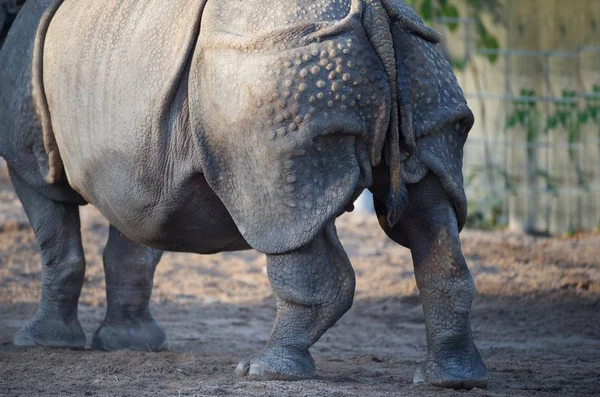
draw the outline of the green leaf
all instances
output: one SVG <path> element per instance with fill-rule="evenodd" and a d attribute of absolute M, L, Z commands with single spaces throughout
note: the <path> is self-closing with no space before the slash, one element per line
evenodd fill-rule
<path fill-rule="evenodd" d="M 590 107 L 588 110 L 588 112 L 593 120 L 596 122 L 598 122 L 598 118 L 599 112 L 598 113 L 599 108 L 595 107 Z"/>
<path fill-rule="evenodd" d="M 525 125 L 526 113 L 525 111 L 521 110 L 517 110 L 516 113 L 517 119 L 520 125 L 524 126 Z"/>
<path fill-rule="evenodd" d="M 434 13 L 434 9 L 432 0 L 424 0 L 420 8 L 420 15 L 425 21 L 430 22 L 432 21 Z"/>
<path fill-rule="evenodd" d="M 484 42 L 485 48 L 490 49 L 496 50 L 499 49 L 499 42 L 497 38 L 491 35 L 489 35 L 485 37 Z M 495 63 L 496 62 L 498 58 L 498 54 L 496 53 L 491 53 L 487 55 L 488 59 L 491 63 Z"/>
<path fill-rule="evenodd" d="M 478 41 L 477 43 L 479 47 L 491 50 L 495 50 L 499 49 L 499 42 L 497 38 L 493 35 L 489 33 L 487 29 L 481 20 L 477 15 L 475 21 L 476 30 L 478 37 Z M 493 63 L 498 59 L 498 53 L 490 53 L 486 56 L 490 62 Z"/>
<path fill-rule="evenodd" d="M 482 38 L 488 35 L 487 28 L 486 30 L 485 26 L 481 20 L 478 16 L 474 16 L 477 33 L 479 35 L 481 39 Z"/>
<path fill-rule="evenodd" d="M 442 10 L 441 8 L 442 13 L 445 17 L 452 18 L 459 18 L 460 16 L 458 9 L 454 5 L 446 4 L 442 4 Z M 458 28 L 459 26 L 458 22 L 450 22 L 447 26 L 451 32 L 455 32 Z"/>
<path fill-rule="evenodd" d="M 451 59 L 451 63 L 452 67 L 454 70 L 463 71 L 466 69 L 468 62 L 468 60 L 466 59 L 459 60 L 453 59 Z"/>
<path fill-rule="evenodd" d="M 514 128 L 517 122 L 517 118 L 516 113 L 514 113 L 509 116 L 509 117 L 506 124 L 507 126 L 507 128 Z"/>
<path fill-rule="evenodd" d="M 564 111 L 560 111 L 558 112 L 557 113 L 558 119 L 560 123 L 563 127 L 567 127 L 568 115 L 568 113 Z"/>
<path fill-rule="evenodd" d="M 549 117 L 548 116 L 546 131 L 556 129 L 558 125 L 558 119 L 556 115 L 554 115 Z"/>

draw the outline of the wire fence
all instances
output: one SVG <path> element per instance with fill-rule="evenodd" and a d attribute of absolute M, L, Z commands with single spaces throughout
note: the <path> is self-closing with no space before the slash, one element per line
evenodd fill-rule
<path fill-rule="evenodd" d="M 509 227 L 514 230 L 551 234 L 571 233 L 580 230 L 590 231 L 600 229 L 600 46 L 584 46 L 571 51 L 545 51 L 504 48 L 498 49 L 477 49 L 474 18 L 436 18 L 435 27 L 447 37 L 443 45 L 476 118 L 476 123 L 465 145 L 463 172 L 469 205 L 468 226 L 479 228 Z M 370 197 L 361 197 L 360 207 L 370 209 Z M 460 28 L 449 29 L 450 24 Z"/>
<path fill-rule="evenodd" d="M 469 199 L 469 225 L 475 227 L 507 226 L 517 230 L 555 234 L 598 229 L 600 225 L 600 46 L 586 46 L 573 51 L 532 51 L 512 49 L 476 49 L 471 32 L 473 21 L 468 19 L 439 18 L 437 28 L 445 31 L 448 23 L 461 24 L 462 41 L 454 34 L 454 42 L 460 42 L 458 46 L 446 48 L 449 58 L 461 66 L 456 71 L 477 121 L 465 146 L 464 169 L 465 185 Z"/>

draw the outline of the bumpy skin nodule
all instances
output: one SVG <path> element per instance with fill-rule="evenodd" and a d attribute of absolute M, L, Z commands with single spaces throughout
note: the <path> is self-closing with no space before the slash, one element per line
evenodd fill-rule
<path fill-rule="evenodd" d="M 473 121 L 458 84 L 436 42 L 440 39 L 400 0 L 324 0 L 302 3 L 277 0 L 217 1 L 200 0 L 125 2 L 120 1 L 32 0 L 25 4 L 0 51 L 0 153 L 7 160 L 12 180 L 33 227 L 42 255 L 42 296 L 37 314 L 15 337 L 16 344 L 83 348 L 86 339 L 76 317 L 85 264 L 79 233 L 78 204 L 93 203 L 110 221 L 111 227 L 104 257 L 107 291 L 107 314 L 92 339 L 94 349 L 161 350 L 167 338 L 148 310 L 154 272 L 162 249 L 203 254 L 253 248 L 267 254 L 268 274 L 277 302 L 277 316 L 265 349 L 237 365 L 237 374 L 257 379 L 298 379 L 314 377 L 315 365 L 308 348 L 352 306 L 355 276 L 335 232 L 334 219 L 367 186 L 373 191 L 381 226 L 392 239 L 411 248 L 426 320 L 428 354 L 413 380 L 448 387 L 486 386 L 486 370 L 470 335 L 469 312 L 475 289 L 457 240 L 467 211 L 462 178 L 462 147 Z"/>

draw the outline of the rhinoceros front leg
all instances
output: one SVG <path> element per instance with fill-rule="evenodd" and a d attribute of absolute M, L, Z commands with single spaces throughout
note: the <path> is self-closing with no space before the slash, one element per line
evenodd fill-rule
<path fill-rule="evenodd" d="M 162 252 L 129 240 L 111 225 L 107 244 L 105 248 L 103 257 L 106 281 L 107 309 L 104 321 L 93 335 L 92 348 L 104 350 L 118 350 L 123 349 L 149 351 L 158 351 L 165 347 L 167 339 L 164 332 L 152 317 L 149 307 L 153 284 L 153 279 L 156 266 L 161 258 Z"/>
<path fill-rule="evenodd" d="M 416 371 L 413 379 L 415 383 L 427 382 L 440 387 L 462 388 L 485 387 L 487 383 L 487 370 L 473 341 L 469 315 L 475 292 L 474 283 L 462 253 L 456 216 L 452 202 L 435 175 L 429 173 L 421 182 L 408 186 L 409 192 L 410 208 L 406 211 L 400 226 L 411 248 L 417 285 L 419 289 L 425 317 L 428 352 L 426 360 Z M 394 229 L 388 233 L 394 239 Z"/>
<path fill-rule="evenodd" d="M 267 255 L 267 267 L 269 279 L 277 300 L 277 314 L 272 331 L 263 350 L 255 356 L 239 363 L 235 374 L 256 379 L 275 379 L 290 380 L 312 378 L 315 373 L 315 364 L 308 350 L 321 336 L 326 330 L 333 326 L 352 305 L 355 283 L 354 272 L 337 236 L 333 223 L 327 227 L 308 245 L 292 252 L 279 255 Z"/>
<path fill-rule="evenodd" d="M 85 260 L 81 241 L 79 211 L 77 204 L 69 204 L 53 201 L 25 183 L 19 176 L 9 169 L 10 176 L 14 187 L 32 226 L 40 251 L 42 266 L 41 300 L 35 315 L 14 337 L 14 345 L 27 347 L 38 345 L 51 347 L 84 348 L 86 343 L 86 337 L 77 317 L 78 301 L 83 283 L 85 270 Z"/>

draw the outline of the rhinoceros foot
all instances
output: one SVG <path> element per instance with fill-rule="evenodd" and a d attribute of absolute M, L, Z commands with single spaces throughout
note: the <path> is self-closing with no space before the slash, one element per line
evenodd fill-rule
<path fill-rule="evenodd" d="M 315 374 L 315 364 L 313 359 L 308 350 L 301 351 L 297 349 L 285 347 L 267 347 L 260 353 L 254 357 L 243 360 L 237 365 L 235 372 L 237 376 L 243 377 L 247 377 L 252 380 L 297 380 L 313 378 Z"/>
<path fill-rule="evenodd" d="M 47 347 L 68 348 L 81 349 L 85 348 L 86 342 L 86 336 L 77 318 L 67 321 L 48 317 L 38 313 L 14 336 L 13 342 L 16 346 L 23 347 L 43 346 Z"/>
<path fill-rule="evenodd" d="M 466 351 L 440 351 L 433 357 L 428 357 L 416 370 L 412 381 L 416 384 L 421 383 L 429 383 L 435 386 L 447 388 L 459 389 L 486 388 L 488 379 L 487 376 L 487 370 L 479 353 L 473 342 L 471 348 Z"/>
<path fill-rule="evenodd" d="M 124 323 L 113 323 L 103 322 L 94 334 L 92 341 L 92 349 L 109 351 L 120 350 L 153 351 L 153 352 L 163 350 L 167 345 L 167 338 L 165 333 L 161 327 L 152 319 L 146 322 Z"/>

